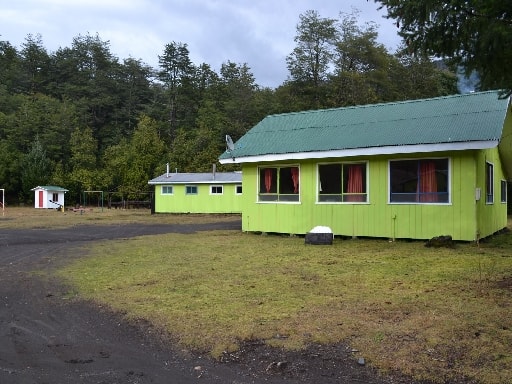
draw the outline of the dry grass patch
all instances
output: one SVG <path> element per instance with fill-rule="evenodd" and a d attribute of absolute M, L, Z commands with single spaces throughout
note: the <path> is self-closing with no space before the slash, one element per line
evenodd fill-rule
<path fill-rule="evenodd" d="M 149 209 L 126 209 L 88 208 L 81 212 L 75 212 L 67 210 L 64 212 L 52 209 L 39 209 L 27 207 L 20 208 L 16 207 L 7 207 L 4 212 L 3 216 L 0 210 L 0 228 L 60 228 L 81 225 L 92 225 L 96 224 L 107 225 L 114 225 L 131 223 L 152 224 L 183 224 L 217 222 L 224 220 L 230 221 L 240 216 L 238 215 L 211 215 L 189 214 L 177 215 L 179 214 L 160 214 L 152 215 Z"/>
<path fill-rule="evenodd" d="M 104 243 L 95 247 L 91 256 L 78 261 L 61 272 L 62 276 L 75 286 L 81 296 L 106 304 L 132 318 L 143 318 L 166 330 L 184 346 L 218 356 L 225 350 L 235 350 L 240 340 L 263 339 L 269 344 L 292 349 L 302 348 L 311 343 L 328 343 L 347 342 L 372 364 L 384 371 L 398 370 L 416 377 L 442 382 L 451 378 L 469 377 L 484 383 L 512 382 L 512 321 L 510 315 L 512 298 L 512 257 L 512 235 L 504 234 L 478 247 L 473 244 L 458 244 L 455 249 L 434 249 L 424 247 L 422 242 L 391 242 L 380 240 L 335 240 L 333 246 L 307 246 L 301 237 L 261 236 L 231 230 L 186 235 L 170 234 Z"/>

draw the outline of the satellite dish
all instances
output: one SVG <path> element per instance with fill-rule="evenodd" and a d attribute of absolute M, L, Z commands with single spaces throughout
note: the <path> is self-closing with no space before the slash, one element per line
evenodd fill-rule
<path fill-rule="evenodd" d="M 228 135 L 226 135 L 226 143 L 228 150 L 229 151 L 235 150 L 234 149 L 234 144 L 232 138 Z"/>

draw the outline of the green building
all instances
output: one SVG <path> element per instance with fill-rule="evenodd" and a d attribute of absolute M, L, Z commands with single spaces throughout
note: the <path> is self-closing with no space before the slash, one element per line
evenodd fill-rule
<path fill-rule="evenodd" d="M 510 99 L 500 99 L 497 92 L 475 93 L 419 100 L 282 114 L 268 116 L 249 131 L 219 157 L 222 164 L 241 163 L 243 176 L 242 217 L 242 231 L 305 234 L 316 226 L 329 226 L 335 235 L 371 237 L 425 239 L 448 234 L 455 240 L 473 241 L 491 235 L 507 226 L 507 182 L 512 175 L 512 125 Z"/>
<path fill-rule="evenodd" d="M 236 172 L 186 173 L 170 173 L 168 172 L 154 179 L 150 180 L 149 184 L 155 186 L 154 197 L 154 213 L 241 213 L 242 189 L 242 176 L 240 172 Z"/>

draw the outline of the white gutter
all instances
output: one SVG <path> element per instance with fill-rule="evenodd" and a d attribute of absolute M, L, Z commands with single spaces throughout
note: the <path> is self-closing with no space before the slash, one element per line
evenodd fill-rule
<path fill-rule="evenodd" d="M 495 148 L 498 144 L 499 140 L 487 140 L 483 141 L 459 142 L 449 143 L 429 144 L 394 146 L 390 146 L 350 149 L 322 151 L 272 154 L 254 156 L 236 157 L 219 159 L 220 164 L 228 164 L 270 162 L 296 160 L 334 158 L 383 155 L 417 153 L 425 153 L 445 151 L 453 151 L 483 149 Z"/>

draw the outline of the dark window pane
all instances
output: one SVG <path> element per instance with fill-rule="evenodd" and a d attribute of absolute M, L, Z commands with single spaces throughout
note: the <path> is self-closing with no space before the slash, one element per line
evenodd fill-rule
<path fill-rule="evenodd" d="M 279 194 L 293 194 L 294 192 L 294 185 L 292 177 L 292 173 L 291 168 L 280 168 L 279 171 Z"/>
<path fill-rule="evenodd" d="M 319 195 L 328 194 L 341 194 L 342 190 L 341 169 L 341 164 L 323 164 L 319 166 Z"/>

